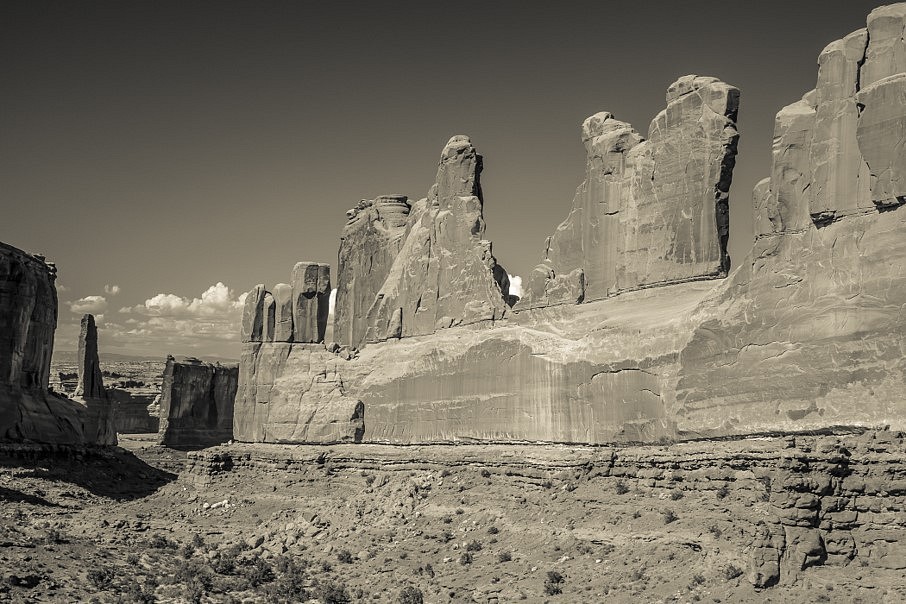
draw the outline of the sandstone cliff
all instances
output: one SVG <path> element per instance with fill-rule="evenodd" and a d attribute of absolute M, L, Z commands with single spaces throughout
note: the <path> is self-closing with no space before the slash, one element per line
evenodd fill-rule
<path fill-rule="evenodd" d="M 350 401 L 364 404 L 363 441 L 403 443 L 448 442 L 466 440 L 583 442 L 648 441 L 863 426 L 906 427 L 906 404 L 903 400 L 906 280 L 906 226 L 902 139 L 906 138 L 906 45 L 906 3 L 872 11 L 867 27 L 829 45 L 819 56 L 817 88 L 777 114 L 772 175 L 755 189 L 756 238 L 752 252 L 726 280 L 726 233 L 726 206 L 736 146 L 736 89 L 710 77 L 686 76 L 668 88 L 666 111 L 655 118 L 647 141 L 607 113 L 594 115 L 582 126 L 588 152 L 587 175 L 568 218 L 549 241 L 544 259 L 514 315 L 495 305 L 502 295 L 496 262 L 476 262 L 481 239 L 465 235 L 463 216 L 480 234 L 480 160 L 467 140 L 456 136 L 444 151 L 434 194 L 411 206 L 403 232 L 401 215 L 386 232 L 373 202 L 352 213 L 341 248 L 343 318 L 337 327 L 348 347 L 366 342 L 357 355 L 330 356 L 265 342 L 244 351 L 244 383 L 258 391 L 244 394 L 247 418 L 272 407 L 255 407 L 250 400 L 295 401 L 309 394 L 315 375 L 335 386 L 346 405 L 340 419 L 360 416 Z M 383 278 L 365 322 L 354 322 Z M 437 295 L 451 283 L 463 297 Z M 362 267 L 377 257 L 374 280 Z"/>
<path fill-rule="evenodd" d="M 50 365 L 57 318 L 57 298 L 54 283 L 57 270 L 40 256 L 34 256 L 8 245 L 0 243 L 0 440 L 80 444 L 84 441 L 80 408 L 78 404 L 48 391 Z"/>
<path fill-rule="evenodd" d="M 173 357 L 168 357 L 164 373 L 160 409 L 159 443 L 171 446 L 207 446 L 223 443 L 232 439 L 234 405 L 238 382 L 238 366 L 204 363 L 192 357 L 178 363 Z"/>
<path fill-rule="evenodd" d="M 587 154 L 585 182 L 578 188 L 570 214 L 547 241 L 543 261 L 531 274 L 516 310 L 559 304 L 598 300 L 630 290 L 690 280 L 725 276 L 729 268 L 727 245 L 729 230 L 728 202 L 738 136 L 735 124 L 738 108 L 739 90 L 714 78 L 689 75 L 673 83 L 666 93 L 667 107 L 652 120 L 646 141 L 628 124 L 603 111 L 584 121 L 581 135 Z"/>

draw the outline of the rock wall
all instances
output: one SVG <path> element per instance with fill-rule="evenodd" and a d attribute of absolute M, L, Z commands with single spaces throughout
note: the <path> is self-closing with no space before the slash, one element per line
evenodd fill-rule
<path fill-rule="evenodd" d="M 233 420 L 239 370 L 238 366 L 204 363 L 192 357 L 178 363 L 173 357 L 168 357 L 164 373 L 160 408 L 159 443 L 170 446 L 208 446 L 227 442 L 233 438 Z"/>
<path fill-rule="evenodd" d="M 30 254 L 0 242 L 0 440 L 76 444 L 84 443 L 80 405 L 48 391 L 50 365 L 57 318 L 57 300 L 55 286 L 56 270 L 53 264 L 46 263 L 43 257 Z"/>
<path fill-rule="evenodd" d="M 738 135 L 735 124 L 739 99 L 739 90 L 715 78 L 690 75 L 673 82 L 666 93 L 667 107 L 652 120 L 646 141 L 628 124 L 603 111 L 590 117 L 582 124 L 582 137 L 587 153 L 586 178 L 577 191 L 570 214 L 546 243 L 543 261 L 531 274 L 516 310 L 603 299 L 626 291 L 696 279 L 724 277 L 729 269 L 727 246 L 729 231 L 729 192 L 735 160 Z"/>
<path fill-rule="evenodd" d="M 108 396 L 103 382 L 98 353 L 98 335 L 94 315 L 86 314 L 81 318 L 77 361 L 78 381 L 73 399 L 85 405 L 84 424 L 85 435 L 89 442 L 105 445 L 117 445 L 117 438 L 114 403 Z"/>
<path fill-rule="evenodd" d="M 906 2 L 872 11 L 866 28 L 828 46 L 819 56 L 817 88 L 777 114 L 772 172 L 754 191 L 756 237 L 752 252 L 726 280 L 726 243 L 726 204 L 735 151 L 737 90 L 713 78 L 684 77 L 669 87 L 667 109 L 654 120 L 648 141 L 608 114 L 596 114 L 582 126 L 588 150 L 588 173 L 569 216 L 549 242 L 545 260 L 514 313 L 497 313 L 497 264 L 477 262 L 481 234 L 480 159 L 467 139 L 455 136 L 444 151 L 433 195 L 411 206 L 404 232 L 369 243 L 377 212 L 365 203 L 347 230 L 340 255 L 347 261 L 340 284 L 347 348 L 365 334 L 362 350 L 333 358 L 265 343 L 245 348 L 246 417 L 265 417 L 251 401 L 295 401 L 311 390 L 312 374 L 335 384 L 346 401 L 341 422 L 357 416 L 352 400 L 365 405 L 363 442 L 418 443 L 468 441 L 643 442 L 860 426 L 906 427 L 906 405 L 901 394 L 906 377 L 906 294 L 905 181 L 900 177 L 906 116 L 903 98 Z M 363 324 L 349 322 L 365 305 L 375 285 L 393 254 L 394 258 Z M 376 280 L 361 280 L 374 254 L 382 254 Z M 433 284 L 456 284 L 450 296 L 439 295 Z"/>

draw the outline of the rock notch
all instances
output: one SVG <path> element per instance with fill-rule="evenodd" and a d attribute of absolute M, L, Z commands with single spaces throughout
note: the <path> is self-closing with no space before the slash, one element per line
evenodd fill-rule
<path fill-rule="evenodd" d="M 727 243 L 729 231 L 728 201 L 738 138 L 735 122 L 739 103 L 739 90 L 715 78 L 688 75 L 671 84 L 666 95 L 667 107 L 652 120 L 646 141 L 630 125 L 603 111 L 590 117 L 582 124 L 582 138 L 587 154 L 585 181 L 578 187 L 571 212 L 546 243 L 543 261 L 530 275 L 516 310 L 567 303 L 598 300 L 624 292 L 658 285 L 726 276 L 729 266 Z"/>

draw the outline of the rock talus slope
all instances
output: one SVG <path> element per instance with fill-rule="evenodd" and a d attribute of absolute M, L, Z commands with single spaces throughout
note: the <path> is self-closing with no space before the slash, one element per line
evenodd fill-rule
<path fill-rule="evenodd" d="M 0 439 L 17 441 L 28 440 L 39 442 L 76 444 L 84 442 L 81 408 L 78 404 L 48 391 L 50 366 L 57 319 L 57 299 L 55 287 L 56 269 L 42 257 L 29 254 L 11 246 L 0 243 Z"/>

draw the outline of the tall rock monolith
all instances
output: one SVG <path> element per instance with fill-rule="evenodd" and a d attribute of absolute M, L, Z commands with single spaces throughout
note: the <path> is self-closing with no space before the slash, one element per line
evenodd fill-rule
<path fill-rule="evenodd" d="M 667 107 L 652 120 L 646 141 L 630 124 L 617 120 L 611 113 L 601 112 L 590 117 L 582 124 L 582 139 L 586 149 L 586 179 L 577 190 L 571 213 L 546 242 L 543 260 L 526 281 L 523 295 L 516 310 L 600 300 L 627 291 L 692 280 L 725 277 L 728 271 L 729 195 L 738 137 L 735 123 L 738 109 L 739 90 L 715 78 L 689 75 L 671 84 L 666 93 Z"/>
<path fill-rule="evenodd" d="M 77 362 L 78 382 L 74 396 L 75 400 L 82 402 L 86 405 L 87 411 L 84 422 L 86 438 L 91 442 L 104 445 L 117 445 L 116 425 L 114 416 L 115 404 L 108 396 L 104 387 L 98 352 L 98 334 L 94 315 L 86 314 L 81 318 Z"/>
<path fill-rule="evenodd" d="M 299 262 L 293 267 L 291 279 L 293 318 L 293 342 L 302 343 L 314 343 L 323 342 L 326 329 L 329 310 L 329 299 L 331 290 L 330 275 L 330 265 L 313 262 Z"/>

